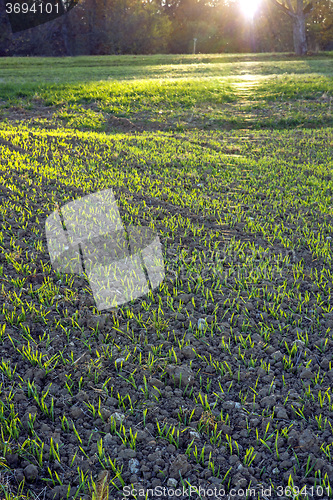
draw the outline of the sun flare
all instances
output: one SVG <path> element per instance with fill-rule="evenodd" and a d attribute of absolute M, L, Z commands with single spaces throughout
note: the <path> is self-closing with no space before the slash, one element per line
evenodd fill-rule
<path fill-rule="evenodd" d="M 261 0 L 240 0 L 240 5 L 241 9 L 245 16 L 249 18 L 253 18 L 257 10 Z"/>

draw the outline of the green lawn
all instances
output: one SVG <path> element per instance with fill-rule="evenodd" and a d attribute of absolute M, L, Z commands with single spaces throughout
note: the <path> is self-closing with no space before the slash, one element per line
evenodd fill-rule
<path fill-rule="evenodd" d="M 331 118 L 332 72 L 332 59 L 329 54 L 303 60 L 283 55 L 274 57 L 267 54 L 242 56 L 227 55 L 167 56 L 115 56 L 44 59 L 40 58 L 17 58 L 0 61 L 1 72 L 0 85 L 0 116 L 6 119 L 10 106 L 32 110 L 38 106 L 56 106 L 56 115 L 71 127 L 103 131 L 107 127 L 105 114 L 113 114 L 136 121 L 152 121 L 156 123 L 184 126 L 190 117 L 200 127 L 208 126 L 240 128 L 244 126 L 281 128 L 299 125 L 316 125 L 330 122 Z"/>

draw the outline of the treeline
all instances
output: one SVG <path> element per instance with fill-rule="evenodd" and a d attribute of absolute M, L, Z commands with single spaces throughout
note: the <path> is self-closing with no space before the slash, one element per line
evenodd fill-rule
<path fill-rule="evenodd" d="M 196 37 L 196 53 L 215 53 L 293 51 L 293 32 L 290 18 L 270 0 L 263 1 L 252 23 L 243 14 L 237 0 L 84 0 L 80 0 L 77 6 L 63 16 L 46 24 L 12 35 L 11 55 L 73 56 L 78 55 L 132 54 L 177 53 L 192 53 Z M 307 24 L 308 47 L 313 52 L 326 49 L 333 50 L 333 0 L 321 0 L 315 8 Z"/>

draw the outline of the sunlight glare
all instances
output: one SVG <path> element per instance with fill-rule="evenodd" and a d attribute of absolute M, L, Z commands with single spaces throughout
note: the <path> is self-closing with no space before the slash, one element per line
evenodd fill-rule
<path fill-rule="evenodd" d="M 260 0 L 240 0 L 240 7 L 242 11 L 247 18 L 253 18 L 256 11 L 260 3 Z"/>

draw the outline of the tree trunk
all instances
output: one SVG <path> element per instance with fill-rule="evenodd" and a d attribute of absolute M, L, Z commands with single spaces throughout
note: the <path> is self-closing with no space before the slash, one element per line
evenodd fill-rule
<path fill-rule="evenodd" d="M 11 55 L 12 33 L 10 23 L 8 17 L 6 13 L 6 8 L 5 6 L 6 0 L 0 0 L 0 57 L 9 56 Z"/>
<path fill-rule="evenodd" d="M 307 54 L 306 26 L 306 20 L 303 14 L 299 13 L 298 15 L 293 18 L 293 31 L 294 49 L 297 56 L 303 56 Z"/>
<path fill-rule="evenodd" d="M 286 14 L 292 19 L 293 25 L 293 31 L 294 49 L 297 56 L 303 56 L 307 54 L 308 46 L 307 48 L 306 29 L 306 19 L 310 16 L 312 12 L 314 7 L 312 1 L 308 2 L 306 6 L 304 4 L 304 0 L 297 0 L 296 4 L 291 2 L 291 0 L 282 0 L 282 2 L 279 0 L 270 0 L 273 4 L 280 8 Z"/>

